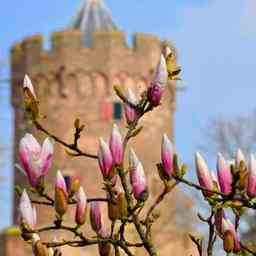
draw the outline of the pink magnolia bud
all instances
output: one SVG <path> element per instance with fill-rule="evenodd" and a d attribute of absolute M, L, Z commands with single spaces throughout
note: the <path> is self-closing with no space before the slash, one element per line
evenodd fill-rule
<path fill-rule="evenodd" d="M 140 161 L 135 168 L 130 170 L 131 186 L 132 184 L 133 193 L 135 198 L 140 201 L 144 201 L 147 199 L 148 195 L 148 189 L 147 182 L 143 167 Z"/>
<path fill-rule="evenodd" d="M 120 165 L 123 161 L 123 156 L 124 152 L 123 147 L 123 143 L 122 136 L 120 132 L 119 127 L 115 124 L 114 124 L 112 132 L 109 143 L 111 152 L 112 153 L 112 157 L 114 162 L 114 164 Z"/>
<path fill-rule="evenodd" d="M 128 124 L 131 124 L 135 122 L 138 118 L 138 114 L 136 110 L 128 104 L 126 103 L 124 107 L 125 116 Z M 135 95 L 131 89 L 129 88 L 128 88 L 125 95 L 127 100 L 134 105 L 137 105 L 138 103 L 138 101 Z"/>
<path fill-rule="evenodd" d="M 159 63 L 156 69 L 155 75 L 151 83 L 153 84 L 157 84 L 158 86 L 163 88 L 166 87 L 168 79 L 168 74 L 166 61 L 164 56 L 162 55 L 161 55 Z"/>
<path fill-rule="evenodd" d="M 99 164 L 102 174 L 105 179 L 110 178 L 110 172 L 113 166 L 113 159 L 110 148 L 109 147 L 107 143 L 101 138 L 100 139 L 99 143 L 98 158 Z"/>
<path fill-rule="evenodd" d="M 100 231 L 103 225 L 103 221 L 101 211 L 100 205 L 97 201 L 93 201 L 91 204 L 90 213 L 90 219 L 92 228 L 97 234 Z"/>
<path fill-rule="evenodd" d="M 239 168 L 241 161 L 245 162 L 245 158 L 241 150 L 239 149 L 238 148 L 235 159 L 235 164 L 237 168 Z"/>
<path fill-rule="evenodd" d="M 158 106 L 160 103 L 162 98 L 163 92 L 164 89 L 158 84 L 152 82 L 149 88 L 148 87 L 147 97 L 148 101 L 154 106 Z"/>
<path fill-rule="evenodd" d="M 226 195 L 231 193 L 232 191 L 232 175 L 230 169 L 223 156 L 219 153 L 217 159 L 217 165 L 218 179 L 220 187 L 222 193 L 226 194 Z"/>
<path fill-rule="evenodd" d="M 25 189 L 24 189 L 20 199 L 19 208 L 20 216 L 21 220 L 28 228 L 32 230 L 35 229 L 37 219 L 36 210 L 32 205 L 28 195 Z"/>
<path fill-rule="evenodd" d="M 172 49 L 171 51 L 170 47 L 166 46 L 165 48 L 164 46 L 163 53 L 163 54 L 166 60 L 168 58 L 171 53 L 172 55 Z"/>
<path fill-rule="evenodd" d="M 162 164 L 165 172 L 170 178 L 174 170 L 173 165 L 173 152 L 174 154 L 173 146 L 168 137 L 166 134 L 164 134 L 162 140 L 161 150 L 161 154 Z"/>
<path fill-rule="evenodd" d="M 67 199 L 68 197 L 68 193 L 67 186 L 65 180 L 60 171 L 57 171 L 55 186 L 55 188 L 57 188 L 63 191 L 66 197 Z"/>
<path fill-rule="evenodd" d="M 32 95 L 33 95 L 34 99 L 35 99 L 37 98 L 35 93 L 34 88 L 32 84 L 31 80 L 28 75 L 25 75 L 24 79 L 23 88 L 29 90 Z"/>
<path fill-rule="evenodd" d="M 52 162 L 53 150 L 53 145 L 48 137 L 45 139 L 42 146 L 40 146 L 36 139 L 32 135 L 27 133 L 21 140 L 19 146 L 19 154 L 23 168 L 28 178 L 28 180 L 31 186 L 36 187 L 39 178 L 47 173 L 50 167 Z"/>
<path fill-rule="evenodd" d="M 195 160 L 196 164 L 196 167 L 197 175 L 200 186 L 209 190 L 213 190 L 214 186 L 211 176 L 210 172 L 209 171 L 205 161 L 201 155 L 200 155 L 197 151 Z M 205 193 L 203 194 L 207 194 L 209 193 Z"/>
<path fill-rule="evenodd" d="M 233 252 L 236 253 L 240 251 L 241 249 L 240 238 L 235 229 L 235 226 L 231 223 L 229 219 L 223 219 L 223 231 L 224 233 L 228 231 L 232 234 L 234 243 L 233 243 L 234 245 Z"/>
<path fill-rule="evenodd" d="M 256 197 L 256 161 L 253 155 L 252 154 L 250 159 L 249 166 L 249 173 L 247 189 L 247 195 L 252 198 Z"/>
<path fill-rule="evenodd" d="M 77 224 L 79 225 L 83 225 L 85 222 L 86 218 L 86 214 L 87 198 L 84 191 L 82 187 L 80 187 L 78 192 L 77 193 L 77 197 L 76 214 L 75 219 Z"/>

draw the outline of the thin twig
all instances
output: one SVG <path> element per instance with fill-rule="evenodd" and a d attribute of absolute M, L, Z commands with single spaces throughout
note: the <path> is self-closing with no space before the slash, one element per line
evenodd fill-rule
<path fill-rule="evenodd" d="M 98 158 L 97 155 L 92 154 L 84 152 L 75 145 L 73 144 L 69 144 L 64 141 L 51 133 L 46 129 L 37 121 L 35 119 L 34 124 L 37 129 L 41 131 L 65 147 L 77 153 L 77 154 L 73 156 L 84 156 L 89 158 L 96 159 Z"/>

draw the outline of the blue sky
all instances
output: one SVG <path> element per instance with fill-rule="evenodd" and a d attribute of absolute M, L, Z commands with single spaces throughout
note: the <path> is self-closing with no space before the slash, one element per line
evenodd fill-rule
<path fill-rule="evenodd" d="M 231 117 L 240 114 L 245 114 L 255 109 L 256 103 L 256 78 L 255 74 L 256 60 L 256 0 L 161 0 L 157 1 L 151 0 L 132 0 L 126 1 L 106 0 L 106 3 L 111 10 L 116 23 L 129 35 L 133 32 L 151 32 L 163 39 L 168 39 L 173 41 L 179 52 L 179 61 L 183 68 L 183 78 L 182 85 L 186 86 L 187 90 L 178 94 L 175 130 L 176 148 L 186 163 L 193 164 L 193 153 L 198 149 L 198 145 L 202 142 L 202 129 L 210 119 L 218 117 Z M 24 36 L 42 32 L 47 37 L 53 31 L 62 29 L 68 24 L 79 6 L 80 0 L 46 0 L 42 1 L 22 0 L 10 0 L 1 2 L 0 15 L 0 61 L 8 58 L 10 46 L 15 42 L 21 40 Z M 8 103 L 8 85 L 0 83 L 0 140 L 5 146 L 11 148 L 11 126 L 12 120 L 11 109 Z M 5 202 L 0 221 L 0 227 L 8 225 L 10 213 L 11 170 L 9 162 L 10 154 L 4 157 L 5 163 L 1 170 L 0 176 L 5 174 L 6 178 L 1 186 L 0 201 L 1 205 Z M 211 157 L 210 162 L 214 167 L 214 162 Z"/>

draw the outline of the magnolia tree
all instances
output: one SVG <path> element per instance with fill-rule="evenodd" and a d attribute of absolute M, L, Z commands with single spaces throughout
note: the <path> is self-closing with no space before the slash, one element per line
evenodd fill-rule
<path fill-rule="evenodd" d="M 20 216 L 19 220 L 22 238 L 32 244 L 32 248 L 34 256 L 62 255 L 62 246 L 81 247 L 98 245 L 98 252 L 100 256 L 119 255 L 121 252 L 130 256 L 135 255 L 132 248 L 137 247 L 145 250 L 145 255 L 158 256 L 157 250 L 152 241 L 152 227 L 157 220 L 156 210 L 166 197 L 177 185 L 182 184 L 202 192 L 202 199 L 210 205 L 210 211 L 207 217 L 198 214 L 199 219 L 208 226 L 208 238 L 202 238 L 189 235 L 197 250 L 199 255 L 213 255 L 215 242 L 218 236 L 223 242 L 223 250 L 229 255 L 256 255 L 252 250 L 241 241 L 238 232 L 239 225 L 245 208 L 256 209 L 256 161 L 252 155 L 249 165 L 239 150 L 234 162 L 227 162 L 220 153 L 217 157 L 217 176 L 209 172 L 206 162 L 200 154 L 196 152 L 195 159 L 198 183 L 196 183 L 184 178 L 187 168 L 181 161 L 167 135 L 163 135 L 162 144 L 159 150 L 161 154 L 161 161 L 155 166 L 163 185 L 163 189 L 154 202 L 149 202 L 148 198 L 150 190 L 143 167 L 134 150 L 130 148 L 128 166 L 124 165 L 124 158 L 127 145 L 131 139 L 136 139 L 137 134 L 142 130 L 139 124 L 142 117 L 156 108 L 161 106 L 161 99 L 168 80 L 177 80 L 181 69 L 175 65 L 175 56 L 167 46 L 162 54 L 153 79 L 145 92 L 144 92 L 138 100 L 130 89 L 125 94 L 119 86 L 114 87 L 116 93 L 123 102 L 127 125 L 126 135 L 123 137 L 118 126 L 114 125 L 110 138 L 107 143 L 100 137 L 98 155 L 93 155 L 81 150 L 79 146 L 79 138 L 84 127 L 77 119 L 74 124 L 75 130 L 74 141 L 71 145 L 48 131 L 43 125 L 40 118 L 38 100 L 30 79 L 27 75 L 24 80 L 24 100 L 26 113 L 29 119 L 37 129 L 48 136 L 41 146 L 31 134 L 26 134 L 20 141 L 19 151 L 22 167 L 30 185 L 29 193 L 25 190 L 17 189 L 20 199 L 19 208 Z M 77 179 L 65 180 L 62 175 L 61 171 L 57 171 L 55 185 L 55 196 L 51 197 L 45 187 L 44 179 L 48 172 L 54 155 L 53 141 L 61 144 L 69 150 L 73 156 L 85 157 L 94 159 L 98 162 L 102 177 L 98 182 L 104 186 L 106 198 L 89 198 Z M 36 204 L 52 207 L 56 217 L 49 226 L 37 228 Z M 49 241 L 40 238 L 42 232 L 59 230 L 74 234 L 75 240 L 67 240 Z M 69 205 L 75 205 L 74 225 L 68 227 L 64 222 L 64 218 L 69 209 Z M 89 209 L 91 229 L 96 234 L 91 237 L 86 236 L 81 228 L 86 222 L 86 213 Z M 127 241 L 127 224 L 133 225 L 138 235 L 138 241 Z M 109 228 L 103 217 L 101 204 L 106 204 L 108 208 Z M 225 214 L 226 209 L 230 209 L 234 217 L 234 221 Z M 30 200 L 32 192 L 40 198 L 36 200 Z M 119 222 L 118 228 L 114 225 Z"/>

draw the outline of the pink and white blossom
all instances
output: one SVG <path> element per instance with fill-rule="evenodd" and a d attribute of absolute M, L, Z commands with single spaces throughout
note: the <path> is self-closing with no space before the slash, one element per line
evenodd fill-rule
<path fill-rule="evenodd" d="M 46 175 L 46 174 L 51 166 L 52 162 L 53 154 L 53 145 L 48 137 L 45 139 L 42 146 L 39 144 L 32 134 L 27 133 L 21 140 L 19 146 L 19 154 L 21 161 L 22 165 L 27 176 L 29 182 L 31 186 L 35 187 L 37 185 L 39 177 Z"/>

